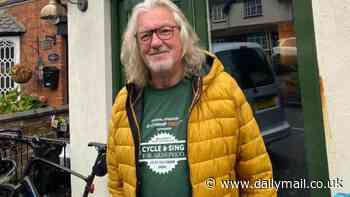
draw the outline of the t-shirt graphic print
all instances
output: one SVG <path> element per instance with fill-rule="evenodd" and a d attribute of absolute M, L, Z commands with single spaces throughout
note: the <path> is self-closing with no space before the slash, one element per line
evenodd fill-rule
<path fill-rule="evenodd" d="M 191 101 L 191 80 L 183 80 L 176 85 L 165 90 L 154 89 L 146 87 L 144 93 L 144 107 L 141 131 L 141 142 L 140 142 L 138 163 L 140 171 L 140 193 L 142 197 L 172 197 L 185 196 L 183 197 L 191 196 L 190 188 L 189 173 L 187 157 L 187 127 L 188 111 Z"/>

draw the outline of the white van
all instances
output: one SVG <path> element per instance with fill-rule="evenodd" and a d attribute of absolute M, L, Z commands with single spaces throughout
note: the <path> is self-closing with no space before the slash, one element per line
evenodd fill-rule
<path fill-rule="evenodd" d="M 274 73 L 270 64 L 268 61 L 263 49 L 259 44 L 248 42 L 231 42 L 229 43 L 216 43 L 212 45 L 212 50 L 221 61 L 223 63 L 225 71 L 229 73 L 238 83 L 242 90 L 243 90 L 248 101 L 254 110 L 256 119 L 260 127 L 264 139 L 267 144 L 271 142 L 288 136 L 290 125 L 286 120 L 284 110 L 281 104 L 279 91 L 275 73 Z"/>

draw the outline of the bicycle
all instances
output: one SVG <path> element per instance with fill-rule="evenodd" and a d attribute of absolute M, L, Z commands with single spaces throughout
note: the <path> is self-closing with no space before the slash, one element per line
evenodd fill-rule
<path fill-rule="evenodd" d="M 0 155 L 0 159 L 2 163 L 2 164 L 0 167 L 0 184 L 6 183 L 10 181 L 15 174 L 16 172 L 15 170 L 17 166 L 16 167 L 16 162 L 10 159 L 3 158 L 6 156 L 6 153 L 1 153 Z M 20 134 L 22 134 L 17 132 L 21 132 L 22 131 L 16 130 L 8 130 L 9 132 L 13 132 Z M 0 145 L 3 146 L 3 144 Z M 1 133 L 1 129 L 0 131 Z"/>
<path fill-rule="evenodd" d="M 34 136 L 26 136 L 21 134 L 24 132 L 17 132 L 19 129 L 14 133 L 14 129 L 0 129 L 0 140 L 12 140 L 24 143 L 32 147 L 34 154 L 30 159 L 25 167 L 24 171 L 18 184 L 0 183 L 0 195 L 6 195 L 6 197 L 40 197 L 45 195 L 49 195 L 47 191 L 43 192 L 38 190 L 38 186 L 33 179 L 36 177 L 42 178 L 43 172 L 39 170 L 42 169 L 42 165 L 49 167 L 51 169 L 57 170 L 62 173 L 66 173 L 78 177 L 86 182 L 83 194 L 83 197 L 87 197 L 89 193 L 94 193 L 94 188 L 93 181 L 96 176 L 102 177 L 107 173 L 106 164 L 106 145 L 101 143 L 93 142 L 88 143 L 88 147 L 95 147 L 97 154 L 95 161 L 90 174 L 85 176 L 75 171 L 69 169 L 54 162 L 42 157 L 47 152 L 60 150 L 65 144 L 65 142 L 61 140 L 55 140 L 46 138 L 42 138 Z M 13 165 L 7 168 L 7 174 L 15 169 L 17 165 Z M 5 166 L 5 161 L 0 159 L 0 167 Z"/>

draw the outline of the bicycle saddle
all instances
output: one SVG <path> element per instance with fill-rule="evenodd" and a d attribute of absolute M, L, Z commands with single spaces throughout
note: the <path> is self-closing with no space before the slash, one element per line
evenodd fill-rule
<path fill-rule="evenodd" d="M 16 168 L 16 164 L 15 161 L 11 160 L 0 160 L 0 184 L 6 183 L 12 178 L 15 173 Z"/>

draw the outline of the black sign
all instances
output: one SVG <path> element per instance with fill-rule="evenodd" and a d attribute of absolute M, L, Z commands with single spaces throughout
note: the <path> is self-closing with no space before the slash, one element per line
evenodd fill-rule
<path fill-rule="evenodd" d="M 59 55 L 57 53 L 53 53 L 48 55 L 48 60 L 50 63 L 54 63 L 58 61 L 59 59 Z"/>

